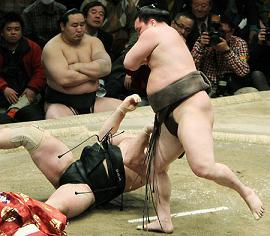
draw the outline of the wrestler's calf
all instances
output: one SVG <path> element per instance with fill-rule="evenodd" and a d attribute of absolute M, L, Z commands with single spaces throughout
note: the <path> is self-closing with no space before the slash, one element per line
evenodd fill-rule
<path fill-rule="evenodd" d="M 25 127 L 15 128 L 11 129 L 11 136 L 10 141 L 14 146 L 15 147 L 24 146 L 30 153 L 36 150 L 39 146 L 42 140 L 45 133 L 45 131 L 44 130 L 34 126 L 28 126 L 30 127 Z"/>

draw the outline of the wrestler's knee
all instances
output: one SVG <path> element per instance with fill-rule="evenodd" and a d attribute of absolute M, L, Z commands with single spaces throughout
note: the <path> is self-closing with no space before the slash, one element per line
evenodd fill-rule
<path fill-rule="evenodd" d="M 30 152 L 32 152 L 36 150 L 39 146 L 44 136 L 45 132 L 44 130 L 34 126 L 28 126 L 30 127 L 25 127 L 15 128 L 11 130 L 11 138 L 10 140 L 16 147 L 23 146 Z"/>
<path fill-rule="evenodd" d="M 198 164 L 197 164 L 190 165 L 191 168 L 194 174 L 199 177 L 207 179 L 213 179 L 214 167 L 214 165 Z"/>
<path fill-rule="evenodd" d="M 45 113 L 45 119 L 56 119 L 60 117 L 67 116 L 72 116 L 76 114 L 76 111 L 71 107 L 67 107 L 66 105 L 60 104 L 50 104 L 47 108 L 47 109 Z"/>
<path fill-rule="evenodd" d="M 59 109 L 57 109 L 57 105 L 51 104 L 49 106 L 48 104 L 45 114 L 45 119 L 55 119 L 59 117 Z"/>

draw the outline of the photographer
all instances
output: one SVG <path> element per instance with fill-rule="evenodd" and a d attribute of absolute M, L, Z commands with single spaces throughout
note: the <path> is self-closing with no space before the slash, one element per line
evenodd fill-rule
<path fill-rule="evenodd" d="M 270 69 L 269 65 L 270 55 L 270 28 L 263 25 L 262 26 L 262 27 L 252 42 L 250 46 L 250 58 L 249 62 L 251 69 L 252 73 L 251 74 L 251 78 L 255 88 L 259 90 L 259 91 L 270 90 Z M 269 24 L 270 22 L 270 17 L 269 19 Z"/>
<path fill-rule="evenodd" d="M 250 86 L 250 82 L 246 77 L 250 70 L 247 62 L 248 56 L 248 49 L 246 41 L 234 35 L 236 27 L 230 20 L 223 17 L 221 20 L 219 16 L 215 15 L 211 17 L 211 24 L 201 35 L 196 42 L 191 52 L 198 70 L 204 72 L 211 82 L 213 88 L 210 97 L 232 95 L 239 89 L 243 87 Z"/>

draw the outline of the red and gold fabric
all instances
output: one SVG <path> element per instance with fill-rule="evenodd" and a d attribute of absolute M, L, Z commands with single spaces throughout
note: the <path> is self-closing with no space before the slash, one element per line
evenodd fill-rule
<path fill-rule="evenodd" d="M 37 200 L 33 199 L 26 195 L 21 193 L 5 192 L 0 192 L 0 236 L 9 236 L 14 234 L 18 229 L 27 225 L 33 224 L 43 233 L 47 235 L 54 235 L 61 236 L 66 235 L 64 230 L 67 222 L 66 216 L 56 209 L 44 203 Z"/>

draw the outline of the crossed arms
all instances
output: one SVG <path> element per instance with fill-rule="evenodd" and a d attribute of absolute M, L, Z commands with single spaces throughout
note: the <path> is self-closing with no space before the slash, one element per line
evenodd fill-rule
<path fill-rule="evenodd" d="M 99 78 L 104 76 L 110 73 L 111 69 L 111 61 L 109 56 L 106 52 L 103 45 L 100 40 L 94 37 L 88 38 L 87 36 L 87 43 L 92 46 L 89 50 L 89 55 L 91 55 L 91 62 L 81 62 L 81 61 L 70 63 L 69 62 L 61 48 L 59 48 L 59 43 L 53 43 L 46 45 L 43 50 L 42 57 L 42 62 L 45 68 L 48 78 L 54 81 L 58 85 L 64 87 L 72 87 L 80 85 L 84 83 L 89 82 L 95 83 Z M 80 49 L 84 55 L 88 52 L 84 52 L 84 46 Z M 75 50 L 75 46 L 70 46 L 71 50 Z"/>

